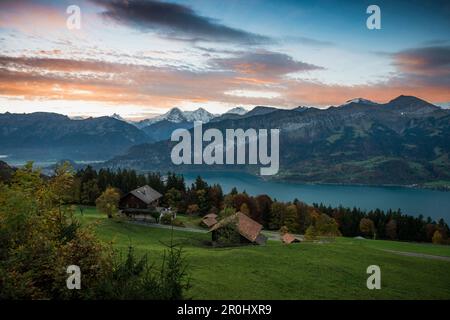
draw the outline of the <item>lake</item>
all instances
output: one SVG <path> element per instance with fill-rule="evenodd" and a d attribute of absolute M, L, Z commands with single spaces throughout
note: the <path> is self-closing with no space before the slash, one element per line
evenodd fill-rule
<path fill-rule="evenodd" d="M 241 192 L 245 190 L 249 195 L 266 194 L 281 201 L 291 201 L 296 198 L 309 204 L 316 203 L 321 203 L 332 206 L 357 207 L 365 210 L 369 210 L 378 208 L 384 210 L 399 208 L 405 213 L 416 216 L 420 214 L 426 217 L 431 216 L 434 220 L 444 218 L 446 222 L 450 223 L 450 192 L 400 187 L 345 186 L 341 185 L 319 185 L 268 181 L 252 175 L 240 173 L 206 172 L 184 173 L 186 181 L 190 186 L 198 174 L 210 184 L 219 183 L 225 192 L 229 192 L 234 186 Z"/>

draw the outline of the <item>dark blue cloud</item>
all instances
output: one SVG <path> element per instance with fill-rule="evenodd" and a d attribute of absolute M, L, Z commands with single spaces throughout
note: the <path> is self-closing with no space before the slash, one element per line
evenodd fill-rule
<path fill-rule="evenodd" d="M 218 21 L 200 15 L 188 6 L 152 0 L 131 0 L 127 1 L 111 0 L 93 0 L 91 1 L 104 8 L 102 15 L 121 24 L 137 28 L 144 31 L 154 30 L 163 34 L 171 38 L 175 38 L 183 40 L 197 40 L 223 42 L 230 42 L 248 44 L 258 44 L 271 42 L 271 38 L 264 36 L 229 27 L 218 22 Z"/>

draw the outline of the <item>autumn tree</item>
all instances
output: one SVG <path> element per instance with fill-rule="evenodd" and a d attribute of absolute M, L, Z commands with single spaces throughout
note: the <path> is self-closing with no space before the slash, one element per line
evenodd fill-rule
<path fill-rule="evenodd" d="M 236 213 L 236 210 L 232 207 L 224 207 L 219 213 L 219 217 L 222 219 L 232 215 Z"/>
<path fill-rule="evenodd" d="M 313 240 L 317 239 L 317 231 L 314 225 L 310 225 L 306 230 L 306 231 L 304 236 L 306 240 Z"/>
<path fill-rule="evenodd" d="M 315 223 L 315 227 L 318 235 L 332 237 L 340 236 L 341 234 L 338 227 L 336 220 L 332 218 L 325 214 L 321 214 L 316 220 Z"/>
<path fill-rule="evenodd" d="M 273 230 L 275 230 L 279 229 L 282 225 L 283 218 L 285 214 L 286 209 L 286 205 L 284 203 L 280 202 L 274 202 L 271 207 L 271 216 L 269 222 L 269 228 Z"/>
<path fill-rule="evenodd" d="M 282 223 L 281 224 L 287 227 L 290 232 L 298 232 L 299 230 L 299 226 L 297 216 L 297 209 L 295 205 L 291 204 L 286 207 L 283 213 L 282 219 Z"/>
<path fill-rule="evenodd" d="M 76 298 L 82 295 L 89 295 L 98 281 L 109 269 L 107 249 L 93 235 L 89 229 L 83 228 L 74 218 L 72 206 L 60 206 L 66 195 L 67 187 L 65 183 L 73 178 L 71 171 L 66 165 L 58 169 L 56 175 L 47 181 L 42 179 L 39 170 L 34 170 L 31 163 L 15 172 L 11 186 L 0 185 L 0 249 L 0 300 L 7 299 L 61 299 Z M 84 290 L 66 290 L 66 268 L 70 265 L 77 265 L 83 270 L 89 270 L 83 277 Z"/>
<path fill-rule="evenodd" d="M 250 215 L 250 211 L 248 205 L 246 203 L 242 203 L 242 205 L 240 207 L 240 212 L 248 216 Z"/>
<path fill-rule="evenodd" d="M 189 215 L 195 215 L 199 213 L 199 206 L 196 204 L 192 204 L 188 206 L 186 213 Z"/>
<path fill-rule="evenodd" d="M 375 239 L 375 228 L 374 224 L 372 220 L 367 218 L 363 218 L 360 222 L 360 230 L 364 235 L 369 236 L 373 236 Z"/>
<path fill-rule="evenodd" d="M 117 212 L 120 198 L 120 195 L 118 191 L 114 188 L 110 187 L 106 189 L 96 201 L 96 206 L 99 211 L 100 212 L 106 214 L 109 218 L 113 218 Z"/>
<path fill-rule="evenodd" d="M 108 300 L 119 299 L 166 299 L 171 300 L 183 298 L 184 291 L 188 289 L 187 269 L 182 251 L 171 243 L 165 251 L 161 267 L 146 262 L 146 255 L 137 260 L 131 247 L 125 260 L 108 245 L 96 238 L 91 226 L 84 226 L 75 219 L 73 206 L 60 205 L 60 201 L 64 201 L 67 184 L 72 178 L 70 168 L 62 166 L 52 178 L 43 179 L 39 170 L 34 170 L 31 163 L 16 171 L 10 185 L 0 184 L 0 300 L 22 300 L 37 299 L 41 300 L 58 299 L 104 299 Z M 68 275 L 66 271 L 72 264 L 78 266 L 82 272 L 82 290 L 68 290 L 66 284 Z"/>
<path fill-rule="evenodd" d="M 181 191 L 173 187 L 172 188 L 168 190 L 168 191 L 165 195 L 165 199 L 169 206 L 175 210 L 179 207 L 180 204 L 182 199 L 182 195 Z"/>
<path fill-rule="evenodd" d="M 212 186 L 211 186 L 208 191 L 208 197 L 210 200 L 210 204 L 212 208 L 216 208 L 216 210 L 220 210 L 221 206 L 222 208 L 223 200 L 224 198 L 222 189 L 220 185 L 216 184 Z"/>
<path fill-rule="evenodd" d="M 393 219 L 391 219 L 386 225 L 385 229 L 386 235 L 389 239 L 394 240 L 397 238 L 397 224 L 395 220 Z"/>
<path fill-rule="evenodd" d="M 95 179 L 91 179 L 81 184 L 81 194 L 82 204 L 90 205 L 94 204 L 96 199 L 98 198 L 101 193 L 96 180 Z"/>
<path fill-rule="evenodd" d="M 208 213 L 211 207 L 211 206 L 207 192 L 207 190 L 203 189 L 199 189 L 201 190 L 196 190 L 195 193 L 197 201 L 197 203 L 199 207 L 199 212 L 203 215 Z"/>
<path fill-rule="evenodd" d="M 441 232 L 438 230 L 436 230 L 432 238 L 432 243 L 435 244 L 443 244 L 443 238 Z"/>

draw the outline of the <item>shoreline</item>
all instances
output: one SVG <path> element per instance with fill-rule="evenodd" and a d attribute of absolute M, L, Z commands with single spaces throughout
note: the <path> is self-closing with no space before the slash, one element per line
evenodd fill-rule
<path fill-rule="evenodd" d="M 411 189 L 428 190 L 446 192 L 450 192 L 450 185 L 438 186 L 427 186 L 423 184 L 416 183 L 412 184 L 383 184 L 377 183 L 373 184 L 369 183 L 355 183 L 333 182 L 316 182 L 291 179 L 287 176 L 263 176 L 246 171 L 238 170 L 203 170 L 199 171 L 195 170 L 186 170 L 184 171 L 174 170 L 176 173 L 185 175 L 188 174 L 198 174 L 211 173 L 215 174 L 240 173 L 250 175 L 264 181 L 268 181 L 292 184 L 318 186 L 337 186 L 362 187 L 395 188 L 404 188 Z M 85 166 L 90 165 L 98 167 L 98 165 L 106 162 L 102 160 L 86 161 L 72 161 L 75 165 Z M 35 165 L 44 169 L 48 169 L 59 161 L 40 161 L 29 160 L 35 162 Z M 0 160 L 5 162 L 12 167 L 21 167 L 27 162 L 22 160 L 23 164 L 12 163 L 12 164 L 8 163 L 7 158 L 0 158 Z M 127 169 L 131 169 L 142 172 L 164 172 L 168 170 L 156 170 L 152 171 L 148 170 L 142 170 L 131 168 L 124 168 Z M 428 183 L 433 183 L 432 181 Z"/>

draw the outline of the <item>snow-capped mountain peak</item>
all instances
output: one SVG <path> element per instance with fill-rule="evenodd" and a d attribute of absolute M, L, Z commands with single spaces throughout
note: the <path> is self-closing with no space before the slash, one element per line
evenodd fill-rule
<path fill-rule="evenodd" d="M 171 121 L 169 122 L 179 123 L 187 120 L 186 119 L 186 118 L 183 111 L 182 111 L 178 108 L 174 107 L 176 108 L 173 108 L 166 113 L 158 117 L 154 118 L 156 120 L 160 120 L 158 121 L 164 120 Z"/>
<path fill-rule="evenodd" d="M 115 113 L 110 116 L 108 117 L 112 118 L 122 121 L 127 122 L 127 120 L 126 120 L 118 114 L 116 113 Z"/>
<path fill-rule="evenodd" d="M 208 122 L 216 116 L 214 115 L 202 108 L 200 108 L 194 111 L 187 111 L 183 112 L 184 115 L 187 121 L 191 122 L 196 121 L 200 121 L 204 123 Z"/>
<path fill-rule="evenodd" d="M 367 99 L 361 98 L 356 98 L 347 101 L 342 105 L 347 105 L 353 103 L 367 104 L 374 105 L 379 104 L 377 103 Z"/>
<path fill-rule="evenodd" d="M 135 124 L 138 128 L 142 128 L 149 125 L 165 120 L 174 123 L 188 122 L 201 121 L 204 123 L 208 122 L 216 116 L 202 108 L 192 111 L 183 111 L 176 107 L 174 107 L 164 114 L 159 116 L 141 121 Z"/>
<path fill-rule="evenodd" d="M 234 108 L 233 108 L 227 111 L 226 114 L 232 114 L 243 115 L 247 113 L 248 111 L 242 107 L 236 107 Z"/>

